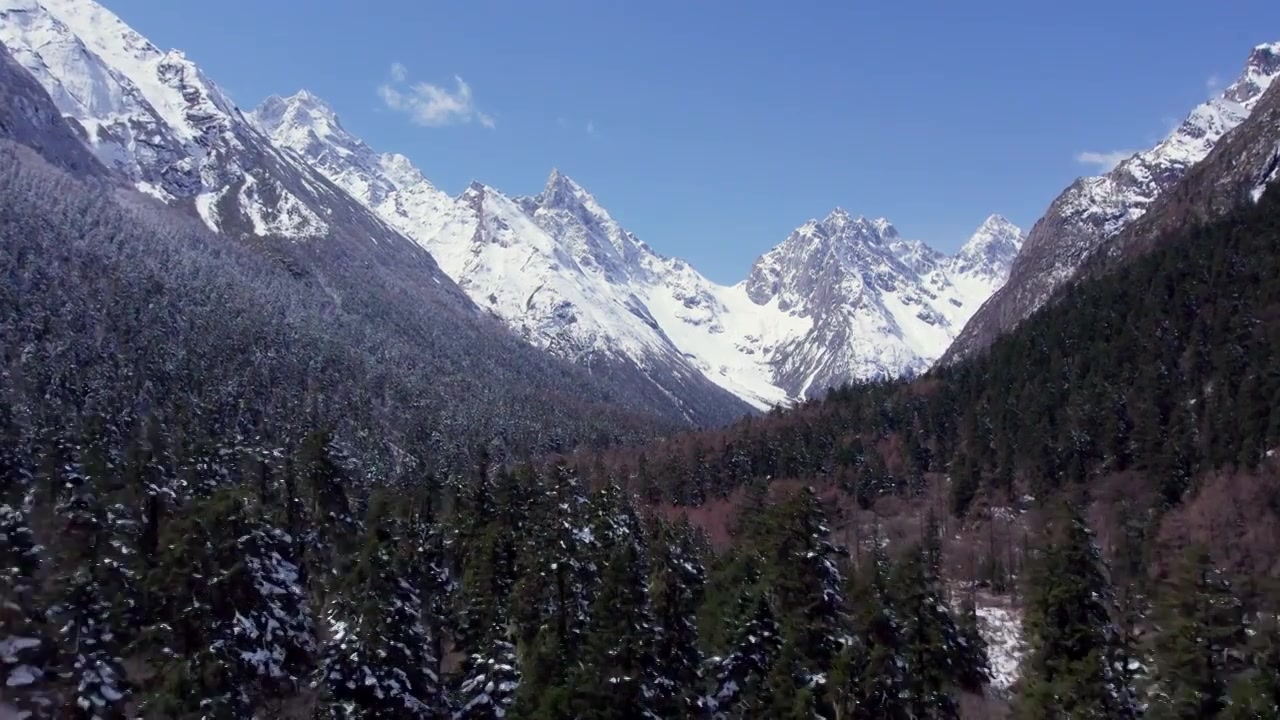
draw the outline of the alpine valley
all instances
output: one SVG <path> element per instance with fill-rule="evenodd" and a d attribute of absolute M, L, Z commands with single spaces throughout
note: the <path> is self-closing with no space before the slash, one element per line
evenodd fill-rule
<path fill-rule="evenodd" d="M 1280 720 L 1280 176 L 1280 43 L 1254 46 L 1238 79 L 1154 147 L 1065 189 L 1028 234 L 994 214 L 952 255 L 902 235 L 890 221 L 835 209 L 801 224 L 732 285 L 719 284 L 629 233 L 586 188 L 555 169 L 534 195 L 507 194 L 479 181 L 452 197 L 402 155 L 377 150 L 345 129 L 333 107 L 307 91 L 272 97 L 245 114 L 181 51 L 163 51 L 92 0 L 0 0 L 0 720 L 246 719 L 377 720 L 997 720 L 1020 719 Z M 1158 48 L 1168 41 L 1146 24 L 1122 29 Z M 1092 29 L 1090 13 L 1067 4 L 1052 10 Z M 892 65 L 890 82 L 935 109 Z M 818 77 L 843 71 L 802 57 Z M 914 39 L 935 17 L 898 29 Z"/>

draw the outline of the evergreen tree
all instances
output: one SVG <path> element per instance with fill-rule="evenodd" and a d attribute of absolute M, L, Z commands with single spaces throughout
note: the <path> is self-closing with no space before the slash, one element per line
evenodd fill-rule
<path fill-rule="evenodd" d="M 37 574 L 41 561 L 20 494 L 26 484 L 19 485 L 12 469 L 8 481 L 15 483 L 0 493 L 19 496 L 14 504 L 0 504 L 0 650 L 0 687 L 5 687 L 21 711 L 33 713 L 35 717 L 49 717 L 51 709 L 47 699 L 41 693 L 45 682 L 52 674 L 49 670 L 54 658 L 53 642 L 44 635 L 41 615 L 37 601 Z"/>
<path fill-rule="evenodd" d="M 495 627 L 490 630 L 487 650 L 470 655 L 463 666 L 457 692 L 456 710 L 453 715 L 453 720 L 496 720 L 507 717 L 515 701 L 515 696 L 521 681 L 515 647 L 503 637 L 504 628 Z"/>
<path fill-rule="evenodd" d="M 327 617 L 330 639 L 323 651 L 320 672 L 323 694 L 322 705 L 333 718 L 442 718 L 451 716 L 448 699 L 436 670 L 439 661 L 433 655 L 434 644 L 425 620 L 430 603 L 407 578 L 418 563 L 413 544 L 406 542 L 406 528 L 385 507 L 375 506 L 361 556 L 332 604 Z"/>
<path fill-rule="evenodd" d="M 793 646 L 794 657 L 805 684 L 821 681 L 820 673 L 832 665 L 845 640 L 847 619 L 842 577 L 837 562 L 848 553 L 832 543 L 823 508 L 812 488 L 806 488 L 775 509 L 773 527 L 763 549 L 768 560 L 766 581 L 782 610 L 780 624 L 784 639 Z"/>
<path fill-rule="evenodd" d="M 1242 604 L 1227 580 L 1214 566 L 1206 548 L 1195 545 L 1188 550 L 1180 568 L 1158 595 L 1154 659 L 1155 671 L 1149 716 L 1155 720 L 1174 720 L 1218 717 L 1227 705 L 1227 694 L 1232 680 L 1241 668 L 1237 659 L 1245 640 L 1245 628 Z"/>
<path fill-rule="evenodd" d="M 1117 634 L 1110 612 L 1111 591 L 1094 538 L 1076 503 L 1067 503 L 1033 568 L 1027 593 L 1024 626 L 1029 652 L 1023 664 L 1016 707 L 1018 717 L 1039 720 L 1045 718 L 1125 718 L 1134 715 L 1133 689 L 1124 685 L 1116 663 L 1119 652 Z"/>
<path fill-rule="evenodd" d="M 852 701 L 848 718 L 893 720 L 908 717 L 910 693 L 908 686 L 909 667 L 903 624 L 890 593 L 890 563 L 877 537 L 873 545 L 870 570 L 856 587 L 854 609 L 855 626 L 859 631 L 859 643 L 848 648 L 849 678 L 852 684 Z M 856 654 L 861 647 L 862 658 Z"/>
<path fill-rule="evenodd" d="M 149 601 L 153 613 L 142 646 L 159 648 L 162 657 L 161 680 L 144 703 L 148 710 L 173 716 L 198 711 L 213 717 L 242 717 L 258 708 L 275 707 L 298 691 L 312 671 L 315 651 L 313 619 L 298 565 L 292 558 L 293 538 L 255 517 L 248 491 L 225 489 L 190 504 L 166 526 L 161 538 L 162 551 L 147 583 L 158 596 Z"/>
<path fill-rule="evenodd" d="M 935 555 L 927 543 L 906 554 L 893 576 L 893 608 L 900 614 L 902 626 L 902 651 L 909 672 L 906 682 L 911 718 L 954 718 L 958 716 L 958 705 L 954 694 L 959 690 L 978 691 L 986 678 L 986 657 L 966 644 L 946 602 Z"/>
<path fill-rule="evenodd" d="M 990 666 L 988 654 L 988 644 L 981 634 L 977 611 L 972 597 L 967 597 L 962 601 L 956 617 L 957 641 L 955 664 L 955 685 L 966 692 L 979 693 L 991 681 Z"/>
<path fill-rule="evenodd" d="M 699 644 L 697 614 L 704 598 L 706 573 L 701 560 L 696 532 L 685 520 L 675 525 L 659 521 L 654 526 L 652 543 L 651 595 L 656 628 L 653 651 L 657 674 L 655 681 L 654 713 L 661 718 L 698 718 L 704 711 L 701 689 L 703 659 Z"/>
<path fill-rule="evenodd" d="M 773 610 L 771 598 L 765 593 L 752 595 L 744 594 L 739 603 L 745 607 L 741 615 L 744 619 L 737 629 L 732 650 L 723 657 L 714 657 L 709 660 L 714 682 L 707 704 L 716 720 L 742 720 L 758 717 L 767 693 L 765 683 L 772 674 L 782 643 L 780 632 Z"/>
<path fill-rule="evenodd" d="M 92 418 L 85 424 L 92 428 L 76 451 L 77 460 L 63 467 L 61 500 L 56 510 L 62 521 L 65 541 L 55 571 L 59 591 L 46 613 L 59 631 L 59 650 L 65 664 L 59 673 L 74 680 L 76 691 L 65 712 L 69 716 L 111 718 L 123 716 L 123 704 L 130 690 L 119 653 L 136 598 L 133 573 L 126 558 L 134 544 L 115 536 L 124 519 L 110 517 L 103 506 L 102 494 L 114 470 L 108 458 L 99 417 Z"/>
<path fill-rule="evenodd" d="M 657 690 L 658 670 L 654 649 L 655 624 L 648 589 L 648 553 L 644 536 L 634 509 L 616 485 L 610 484 L 596 499 L 594 528 L 604 553 L 600 582 L 591 607 L 589 623 L 578 669 L 573 678 L 575 716 L 580 718 L 617 719 L 655 717 L 652 706 Z"/>

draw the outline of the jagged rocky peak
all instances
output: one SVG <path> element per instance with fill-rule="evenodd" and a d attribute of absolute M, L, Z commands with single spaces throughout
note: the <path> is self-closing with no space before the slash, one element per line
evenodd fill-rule
<path fill-rule="evenodd" d="M 286 126 L 303 127 L 314 131 L 326 126 L 341 128 L 336 112 L 323 100 L 305 88 L 286 98 L 275 94 L 267 98 L 252 112 L 252 118 L 259 128 L 270 135 Z"/>
<path fill-rule="evenodd" d="M 988 217 L 955 256 L 956 269 L 962 272 L 977 272 L 1003 276 L 1007 273 L 1025 239 L 1025 235 L 1020 228 L 1001 215 L 993 214 Z"/>
<path fill-rule="evenodd" d="M 813 222 L 813 227 L 819 227 L 829 236 L 834 238 L 876 243 L 897 239 L 899 235 L 897 229 L 885 218 L 870 219 L 861 215 L 854 217 L 842 207 L 836 207 L 820 222 Z"/>
<path fill-rule="evenodd" d="M 557 168 L 553 168 L 542 191 L 537 197 L 538 205 L 549 208 L 558 207 L 568 207 L 578 205 L 588 193 L 578 184 Z"/>
<path fill-rule="evenodd" d="M 1270 80 L 1280 73 L 1280 41 L 1256 46 L 1249 55 L 1242 79 L 1230 88 L 1225 95 L 1228 99 L 1238 102 L 1244 102 L 1264 91 Z"/>

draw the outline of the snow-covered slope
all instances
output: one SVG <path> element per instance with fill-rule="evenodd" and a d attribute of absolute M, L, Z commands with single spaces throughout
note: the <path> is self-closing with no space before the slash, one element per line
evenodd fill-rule
<path fill-rule="evenodd" d="M 264 167 L 276 158 L 260 158 L 261 153 L 276 154 L 256 142 L 233 103 L 179 51 L 163 52 L 108 11 L 90 0 L 0 0 L 0 37 L 18 61 L 44 86 L 64 115 L 75 121 L 99 159 L 143 190 L 165 201 L 191 202 L 214 230 L 228 223 L 247 225 L 255 234 L 300 237 L 324 234 L 329 226 L 313 206 Z"/>
<path fill-rule="evenodd" d="M 945 361 L 950 362 L 982 351 L 997 335 L 1007 332 L 1045 303 L 1057 288 L 1070 279 L 1087 256 L 1147 212 L 1160 196 L 1178 184 L 1196 164 L 1203 160 L 1224 136 L 1248 117 L 1280 71 L 1280 43 L 1261 45 L 1253 49 L 1239 78 L 1218 96 L 1195 108 L 1176 130 L 1154 147 L 1129 157 L 1105 175 L 1078 179 L 1058 197 L 1031 230 L 1024 248 L 1014 262 L 1007 282 L 970 321 L 947 352 Z"/>
<path fill-rule="evenodd" d="M 305 90 L 289 98 L 271 97 L 249 117 L 280 146 L 293 151 L 433 254 L 443 269 L 481 306 L 491 310 L 532 343 L 584 364 L 601 357 L 626 358 L 669 390 L 697 375 L 760 408 L 794 399 L 851 379 L 897 375 L 927 368 L 984 298 L 1001 283 L 1022 239 L 1019 229 L 993 215 L 955 257 L 947 257 L 918 242 L 902 240 L 886 221 L 877 221 L 885 237 L 855 231 L 868 223 L 839 211 L 823 222 L 810 222 L 757 262 L 750 279 L 731 287 L 713 283 L 683 261 L 662 256 L 621 226 L 589 192 L 560 172 L 553 171 L 540 194 L 515 198 L 476 182 L 457 198 L 448 198 L 401 156 L 378 153 L 342 127 L 333 110 Z"/>

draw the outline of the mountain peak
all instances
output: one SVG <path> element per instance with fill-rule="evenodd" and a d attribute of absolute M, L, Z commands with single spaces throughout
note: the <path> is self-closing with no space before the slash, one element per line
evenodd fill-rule
<path fill-rule="evenodd" d="M 583 192 L 582 187 L 565 174 L 557 167 L 553 167 L 544 186 L 544 194 L 556 192 L 570 192 L 572 193 Z"/>
<path fill-rule="evenodd" d="M 823 222 L 827 224 L 843 224 L 851 221 L 852 217 L 844 208 L 837 206 L 830 212 Z"/>
<path fill-rule="evenodd" d="M 289 105 L 313 112 L 317 112 L 332 117 L 336 117 L 336 113 L 328 103 L 305 88 L 297 91 L 298 92 L 283 101 Z"/>
<path fill-rule="evenodd" d="M 1008 257 L 1009 262 L 1021 246 L 1024 236 L 1021 229 L 1001 215 L 993 214 L 988 216 L 956 255 L 963 257 L 990 257 L 993 253 Z"/>
<path fill-rule="evenodd" d="M 969 242 L 972 242 L 982 236 L 998 236 L 1021 237 L 1022 233 L 1020 228 L 1001 214 L 991 214 L 985 219 Z"/>
<path fill-rule="evenodd" d="M 330 129 L 340 129 L 341 125 L 333 108 L 320 98 L 305 88 L 288 97 L 273 95 L 267 98 L 255 109 L 250 113 L 251 120 L 266 133 L 270 135 L 285 127 L 310 129 L 319 133 L 325 133 Z"/>
<path fill-rule="evenodd" d="M 535 199 L 538 206 L 551 209 L 556 208 L 566 209 L 596 204 L 593 197 L 580 185 L 562 172 L 557 168 L 553 168 L 542 191 Z"/>

